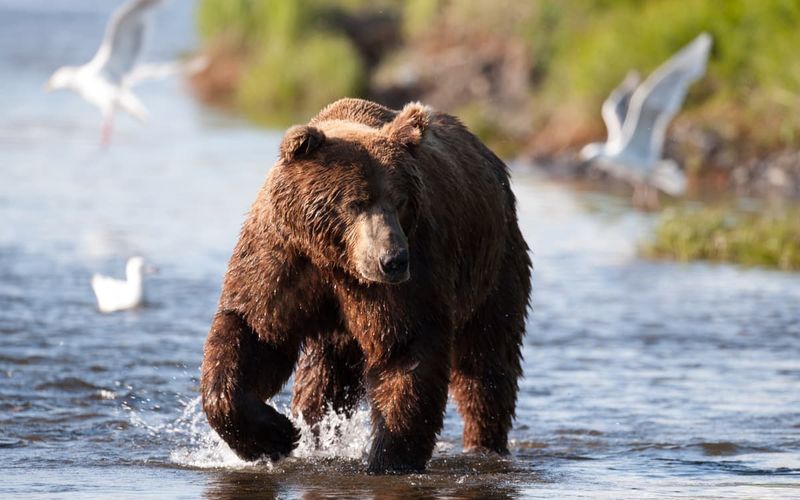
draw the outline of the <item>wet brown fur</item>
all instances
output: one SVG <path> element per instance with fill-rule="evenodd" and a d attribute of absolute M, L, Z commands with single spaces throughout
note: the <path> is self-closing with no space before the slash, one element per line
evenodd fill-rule
<path fill-rule="evenodd" d="M 449 387 L 464 419 L 464 448 L 507 453 L 507 436 L 514 414 L 530 280 L 529 250 L 520 232 L 506 166 L 455 118 L 414 103 L 397 112 L 367 101 L 345 98 L 325 108 L 309 125 L 291 128 L 282 143 L 280 156 L 252 207 L 228 266 L 219 306 L 206 343 L 201 385 L 204 409 L 213 428 L 245 459 L 287 455 L 296 444 L 297 432 L 288 419 L 263 402 L 277 393 L 297 366 L 292 407 L 310 423 L 318 422 L 328 406 L 349 412 L 365 393 L 371 403 L 374 438 L 369 457 L 370 472 L 421 471 L 430 457 L 442 422 Z M 382 207 L 402 225 L 410 256 L 410 280 L 397 284 L 376 283 L 365 279 L 356 266 L 354 219 L 368 207 Z"/>

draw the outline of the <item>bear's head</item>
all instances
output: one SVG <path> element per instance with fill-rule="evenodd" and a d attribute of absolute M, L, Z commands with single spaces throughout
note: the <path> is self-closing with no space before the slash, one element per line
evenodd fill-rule
<path fill-rule="evenodd" d="M 423 204 L 423 186 L 417 161 L 423 137 L 429 122 L 429 109 L 417 103 L 408 105 L 392 119 L 380 127 L 373 127 L 350 120 L 327 120 L 312 122 L 314 126 L 295 126 L 288 130 L 280 147 L 280 158 L 270 174 L 267 193 L 282 237 L 317 266 L 340 268 L 360 281 L 395 284 L 403 282 L 411 278 L 409 238 L 413 238 Z"/>

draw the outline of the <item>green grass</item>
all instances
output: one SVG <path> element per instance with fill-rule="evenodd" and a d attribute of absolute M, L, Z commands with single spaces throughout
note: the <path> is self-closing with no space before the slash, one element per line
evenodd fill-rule
<path fill-rule="evenodd" d="M 304 122 L 333 100 L 346 96 L 360 95 L 364 84 L 363 68 L 353 47 L 344 37 L 325 33 L 294 42 L 292 52 L 267 48 L 260 52 L 256 60 L 246 68 L 237 95 L 238 106 L 247 116 L 267 126 L 282 127 L 289 123 Z M 322 79 L 317 75 L 326 75 Z"/>
<path fill-rule="evenodd" d="M 784 270 L 800 270 L 800 209 L 794 208 L 754 213 L 732 210 L 726 206 L 694 209 L 667 209 L 662 213 L 652 242 L 648 243 L 643 249 L 645 255 L 656 258 L 667 258 L 682 261 L 704 260 L 735 263 L 747 266 L 759 266 L 777 268 Z"/>

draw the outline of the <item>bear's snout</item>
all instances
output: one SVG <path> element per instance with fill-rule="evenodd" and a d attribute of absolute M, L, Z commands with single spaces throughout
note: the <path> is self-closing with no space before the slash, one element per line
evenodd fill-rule
<path fill-rule="evenodd" d="M 401 282 L 407 280 L 409 275 L 409 256 L 407 248 L 401 248 L 394 251 L 386 253 L 380 257 L 379 262 L 381 272 L 392 282 Z"/>
<path fill-rule="evenodd" d="M 407 239 L 400 224 L 396 211 L 376 206 L 372 207 L 360 216 L 357 224 L 358 228 L 354 254 L 356 262 L 356 268 L 363 279 L 374 282 L 393 284 L 401 283 L 410 279 L 410 259 Z"/>

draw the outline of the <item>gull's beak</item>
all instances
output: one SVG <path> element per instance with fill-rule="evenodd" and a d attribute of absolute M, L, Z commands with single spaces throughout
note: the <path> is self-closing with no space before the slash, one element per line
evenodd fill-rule
<path fill-rule="evenodd" d="M 159 273 L 159 269 L 157 267 L 150 265 L 148 265 L 143 268 L 143 273 L 146 274 L 157 274 Z"/>
<path fill-rule="evenodd" d="M 51 92 L 55 90 L 55 88 L 53 84 L 51 79 L 50 79 L 44 84 L 43 89 L 46 92 Z"/>

